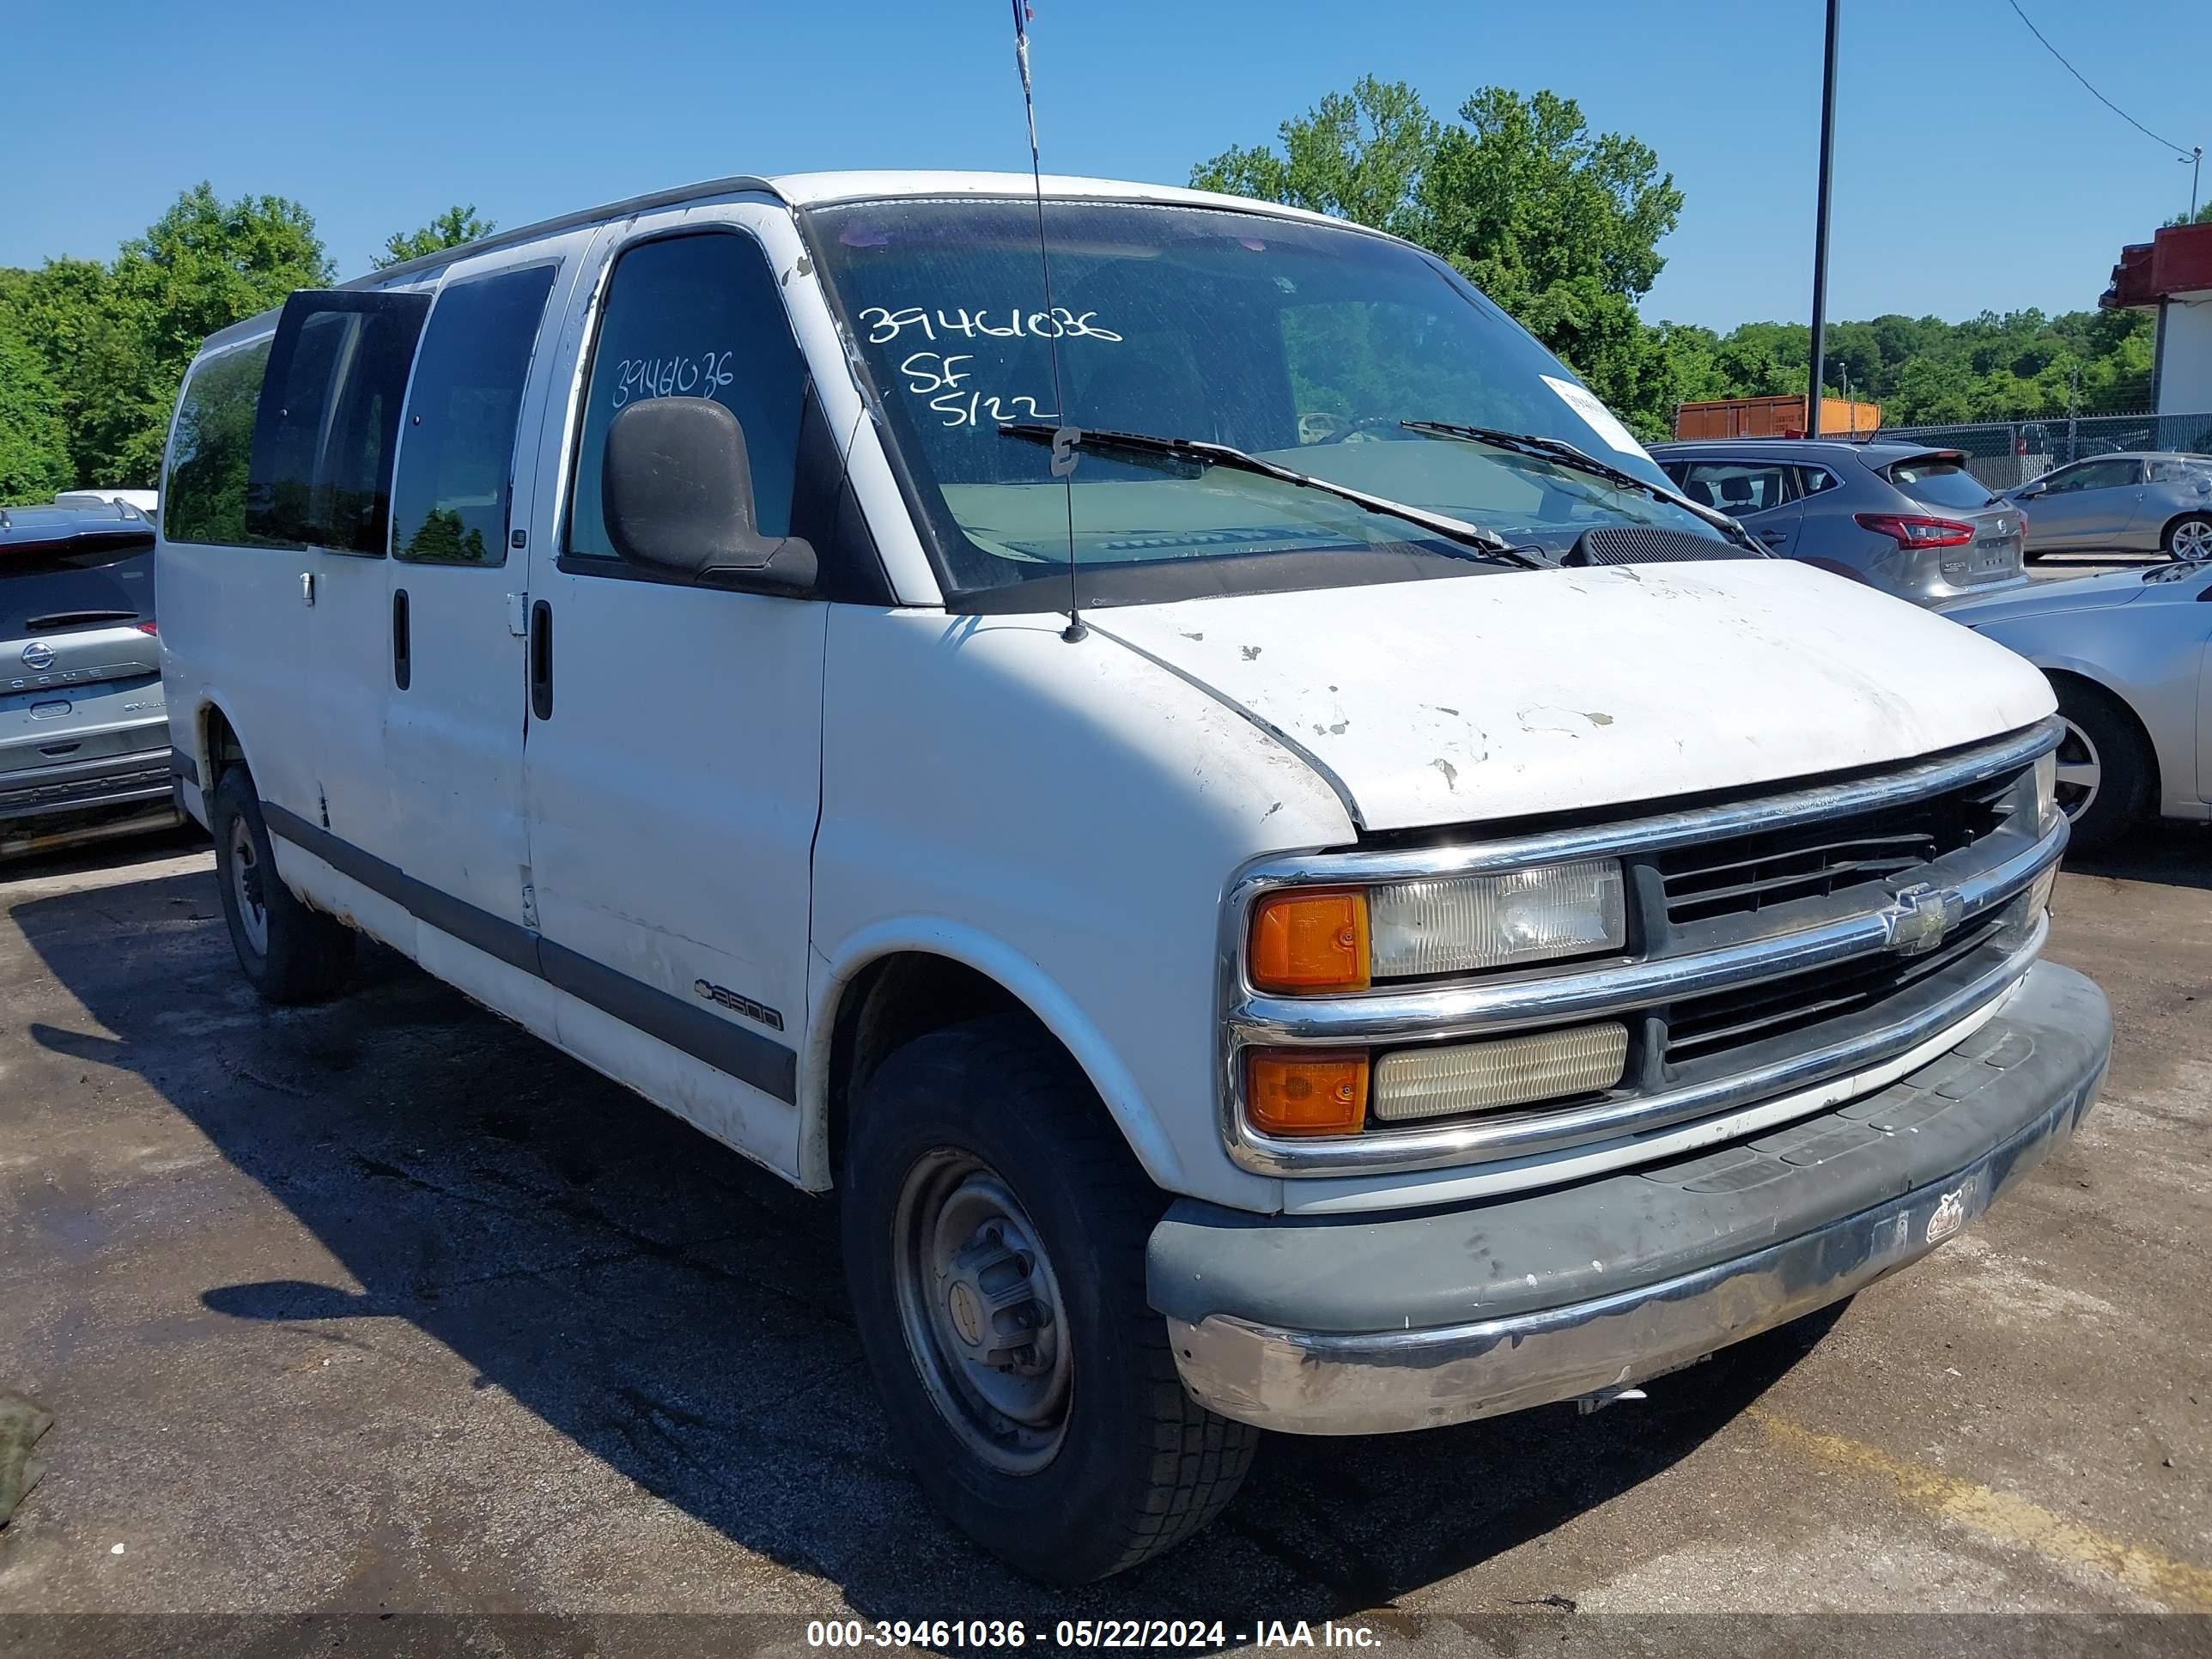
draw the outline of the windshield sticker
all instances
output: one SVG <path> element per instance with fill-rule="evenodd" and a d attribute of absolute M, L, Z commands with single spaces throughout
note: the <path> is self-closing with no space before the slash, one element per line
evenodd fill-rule
<path fill-rule="evenodd" d="M 1578 384 L 1546 374 L 1541 379 L 1577 416 L 1616 451 L 1650 461 L 1650 456 L 1632 434 L 1590 392 Z"/>

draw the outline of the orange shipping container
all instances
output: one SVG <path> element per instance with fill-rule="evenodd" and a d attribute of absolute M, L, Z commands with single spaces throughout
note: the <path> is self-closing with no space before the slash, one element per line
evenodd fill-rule
<path fill-rule="evenodd" d="M 1674 434 L 1676 439 L 1778 438 L 1805 435 L 1807 401 L 1802 395 L 1783 395 L 1679 404 Z M 1833 398 L 1822 398 L 1822 436 L 1865 436 L 1878 429 L 1881 422 L 1879 404 Z"/>

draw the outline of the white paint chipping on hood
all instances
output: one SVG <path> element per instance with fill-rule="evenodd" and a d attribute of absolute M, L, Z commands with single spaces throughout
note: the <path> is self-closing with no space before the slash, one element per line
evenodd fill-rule
<path fill-rule="evenodd" d="M 2018 656 L 1938 616 L 1798 562 L 1747 561 L 1520 573 L 1133 607 L 1091 613 L 1100 630 L 1204 684 L 1333 771 L 1368 830 L 1394 830 L 1658 799 L 1903 761 L 2017 729 L 2049 714 L 2055 703 L 2044 677 Z"/>

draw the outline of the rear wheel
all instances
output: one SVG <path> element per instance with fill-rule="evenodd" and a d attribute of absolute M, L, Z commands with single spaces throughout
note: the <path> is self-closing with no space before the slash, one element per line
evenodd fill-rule
<path fill-rule="evenodd" d="M 325 1000 L 344 988 L 354 965 L 356 943 L 354 932 L 338 921 L 300 902 L 280 878 L 250 774 L 240 765 L 225 770 L 212 797 L 211 815 L 222 905 L 241 970 L 264 1000 L 282 1006 Z"/>
<path fill-rule="evenodd" d="M 2117 839 L 2141 818 L 2148 805 L 2154 763 L 2149 745 L 2132 713 L 2107 692 L 2081 682 L 2063 681 L 2056 687 L 2064 732 L 2057 757 L 2057 801 L 2072 824 L 2071 846 L 2081 851 L 2094 851 Z"/>
<path fill-rule="evenodd" d="M 2168 527 L 2165 539 L 2166 550 L 2176 560 L 2193 563 L 2212 561 L 2212 518 L 2198 515 L 2192 515 L 2179 520 Z"/>
<path fill-rule="evenodd" d="M 1162 1319 L 1145 1301 L 1145 1245 L 1164 1206 L 1068 1057 L 1027 1018 L 1001 1015 L 924 1036 L 890 1055 L 855 1100 L 842 1212 L 843 1251 L 861 1340 L 893 1436 L 927 1493 L 965 1533 L 1026 1574 L 1050 1582 L 1084 1583 L 1129 1567 L 1194 1534 L 1230 1500 L 1248 1468 L 1259 1431 L 1206 1411 L 1181 1386 Z"/>

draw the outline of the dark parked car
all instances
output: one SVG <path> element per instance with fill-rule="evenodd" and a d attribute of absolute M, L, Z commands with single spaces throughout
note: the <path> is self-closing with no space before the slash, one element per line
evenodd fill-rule
<path fill-rule="evenodd" d="M 1734 516 L 1778 555 L 1814 564 L 1921 604 L 1935 604 L 2024 581 L 2022 511 L 1996 496 L 1968 471 L 1962 452 L 1912 444 L 1807 440 L 1732 440 L 1667 443 L 1653 447 L 1652 456 L 1688 497 Z"/>
<path fill-rule="evenodd" d="M 154 525 L 142 512 L 124 503 L 0 508 L 0 857 L 177 824 L 182 821 L 172 797 L 168 736 L 154 608 Z"/>

